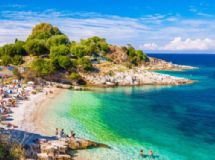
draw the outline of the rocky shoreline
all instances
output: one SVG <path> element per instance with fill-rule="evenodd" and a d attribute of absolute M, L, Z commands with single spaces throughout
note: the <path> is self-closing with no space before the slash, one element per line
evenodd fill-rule
<path fill-rule="evenodd" d="M 151 71 L 158 70 L 173 71 L 181 71 L 188 70 L 197 69 L 197 67 L 183 65 L 173 64 L 172 62 L 168 62 L 164 60 L 150 57 L 149 59 L 150 59 L 149 63 L 145 66 L 144 67 L 143 65 L 144 69 L 149 70 L 153 70 Z"/>
<path fill-rule="evenodd" d="M 112 148 L 105 144 L 99 143 L 81 138 L 76 137 L 70 138 L 59 138 L 55 136 L 43 136 L 38 134 L 22 131 L 20 130 L 10 129 L 8 130 L 0 130 L 0 139 L 2 144 L 3 142 L 6 146 L 10 147 L 14 147 L 16 144 L 16 147 L 20 146 L 20 151 L 22 151 L 23 157 L 25 159 L 36 159 L 40 160 L 51 159 L 65 160 L 69 160 L 73 159 L 73 152 L 77 150 L 87 149 L 92 148 L 108 148 L 108 149 Z"/>
<path fill-rule="evenodd" d="M 130 86 L 151 85 L 172 85 L 174 86 L 179 85 L 190 84 L 194 83 L 194 81 L 189 79 L 166 75 L 166 74 L 157 73 L 153 70 L 162 70 L 181 71 L 191 69 L 195 69 L 195 67 L 186 66 L 173 64 L 163 61 L 161 65 L 153 65 L 153 67 L 147 66 L 148 67 L 147 69 L 146 66 L 138 67 L 134 67 L 130 69 L 124 66 L 120 65 L 116 65 L 112 64 L 111 67 L 107 67 L 111 65 L 109 64 L 108 63 L 106 67 L 100 65 L 95 67 L 99 68 L 99 73 L 90 73 L 92 74 L 82 73 L 81 75 L 85 80 L 88 84 L 88 85 L 100 87 L 121 86 Z M 166 65 L 163 64 L 165 62 Z"/>

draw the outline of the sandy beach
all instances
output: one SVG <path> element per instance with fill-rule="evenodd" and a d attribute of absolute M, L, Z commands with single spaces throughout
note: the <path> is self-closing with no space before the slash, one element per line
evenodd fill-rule
<path fill-rule="evenodd" d="M 42 122 L 41 118 L 40 118 L 43 114 L 47 113 L 49 107 L 51 107 L 51 101 L 60 94 L 63 90 L 63 89 L 58 88 L 54 87 L 50 87 L 48 88 L 44 88 L 43 92 L 40 92 L 35 95 L 31 95 L 29 96 L 29 100 L 25 101 L 20 101 L 17 108 L 12 108 L 13 113 L 12 115 L 12 119 L 11 123 L 17 126 L 19 130 L 36 133 L 41 134 L 47 134 L 47 132 L 44 125 L 45 122 Z M 45 93 L 50 91 L 54 92 L 47 95 Z"/>

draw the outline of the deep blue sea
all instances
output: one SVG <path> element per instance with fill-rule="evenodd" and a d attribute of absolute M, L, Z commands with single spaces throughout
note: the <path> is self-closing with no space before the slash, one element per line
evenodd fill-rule
<path fill-rule="evenodd" d="M 82 153 L 83 158 L 90 160 L 120 160 L 143 159 L 147 160 L 152 158 L 146 156 L 149 150 L 153 150 L 155 154 L 154 160 L 215 160 L 215 67 L 215 55 L 199 54 L 152 54 L 152 56 L 166 60 L 178 64 L 188 65 L 198 67 L 198 69 L 181 72 L 170 72 L 158 71 L 164 73 L 196 80 L 195 84 L 180 86 L 164 86 L 122 87 L 116 88 L 96 89 L 93 91 L 70 91 L 62 95 L 60 99 L 55 105 L 54 109 L 47 116 L 46 122 L 50 120 L 55 126 L 64 127 L 68 130 L 72 128 L 76 131 L 79 136 L 83 136 L 110 145 L 113 149 L 93 149 Z M 139 156 L 139 149 L 143 149 L 146 157 Z"/>

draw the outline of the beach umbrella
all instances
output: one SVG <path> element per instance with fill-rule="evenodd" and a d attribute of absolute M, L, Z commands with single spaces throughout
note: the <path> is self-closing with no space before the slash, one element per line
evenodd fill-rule
<path fill-rule="evenodd" d="M 27 82 L 28 85 L 34 85 L 34 82 L 32 81 Z"/>

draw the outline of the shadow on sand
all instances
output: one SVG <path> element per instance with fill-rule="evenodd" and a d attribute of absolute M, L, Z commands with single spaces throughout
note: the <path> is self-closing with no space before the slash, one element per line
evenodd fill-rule
<path fill-rule="evenodd" d="M 56 156 L 66 159 L 72 159 L 76 157 L 78 152 L 78 150 L 82 149 L 101 148 L 109 148 L 110 150 L 110 147 L 104 144 L 99 143 L 84 139 L 76 137 L 70 138 L 69 137 L 63 138 L 64 137 L 59 138 L 55 136 L 44 136 L 39 134 L 33 133 L 28 132 L 15 129 L 10 129 L 6 130 L 1 128 L 0 133 L 0 141 L 11 143 L 9 142 L 15 143 L 21 146 L 25 151 L 26 157 L 29 158 L 34 158 L 41 154 L 46 155 L 49 157 L 51 152 L 51 155 L 54 159 Z"/>
<path fill-rule="evenodd" d="M 28 132 L 14 129 L 11 129 L 5 130 L 4 129 L 0 131 L 0 134 L 3 135 L 9 135 L 9 140 L 17 143 L 23 146 L 28 145 L 34 143 L 35 143 L 35 141 L 39 139 L 52 140 L 57 140 L 57 137 L 53 136 L 49 137 L 51 136 L 41 136 L 43 135 Z"/>

